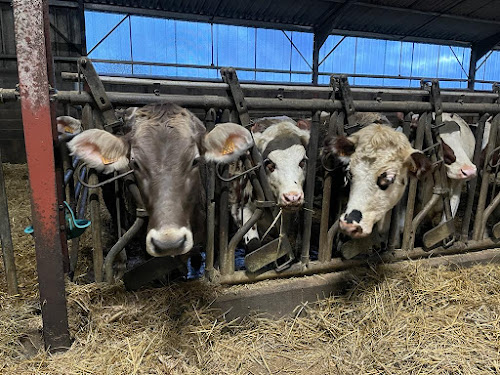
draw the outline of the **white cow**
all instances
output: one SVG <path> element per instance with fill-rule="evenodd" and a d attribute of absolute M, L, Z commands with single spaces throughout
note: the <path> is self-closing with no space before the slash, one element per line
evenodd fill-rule
<path fill-rule="evenodd" d="M 304 199 L 303 185 L 306 173 L 306 150 L 310 136 L 310 121 L 296 121 L 286 116 L 268 117 L 255 120 L 251 130 L 256 146 L 262 155 L 266 170 L 268 181 L 274 197 L 276 204 L 284 209 L 296 209 L 302 206 Z M 242 186 L 241 181 L 235 181 L 230 192 L 231 213 L 238 226 L 243 225 L 252 215 L 256 209 L 253 199 L 253 190 L 250 181 L 244 181 Z M 248 249 L 252 250 L 260 246 L 260 236 L 256 225 L 243 237 Z M 231 173 L 238 173 L 242 168 L 241 164 L 231 167 Z"/>
<path fill-rule="evenodd" d="M 370 124 L 348 137 L 333 137 L 326 140 L 324 150 L 325 154 L 337 158 L 346 165 L 348 165 L 351 178 L 351 186 L 346 210 L 340 217 L 339 224 L 342 231 L 353 238 L 359 238 L 366 237 L 372 233 L 374 225 L 378 223 L 379 231 L 386 231 L 385 225 L 391 209 L 396 205 L 401 198 L 408 182 L 408 174 L 413 172 L 418 178 L 431 169 L 431 164 L 427 157 L 420 151 L 413 148 L 405 135 L 384 124 Z"/>

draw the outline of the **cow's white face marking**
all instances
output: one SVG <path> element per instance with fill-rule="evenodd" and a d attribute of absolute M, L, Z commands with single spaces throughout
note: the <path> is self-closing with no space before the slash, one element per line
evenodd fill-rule
<path fill-rule="evenodd" d="M 278 204 L 283 205 L 302 205 L 304 200 L 303 185 L 305 179 L 306 161 L 306 151 L 303 145 L 295 145 L 283 150 L 276 150 L 269 153 L 268 157 L 269 161 L 272 165 L 268 164 L 268 180 Z"/>
<path fill-rule="evenodd" d="M 310 133 L 308 130 L 300 129 L 295 121 L 288 118 L 284 118 L 283 122 L 276 123 L 261 132 L 254 133 L 255 143 L 266 160 L 266 169 L 269 182 L 277 203 L 282 206 L 287 207 L 296 207 L 302 205 L 304 201 L 303 182 L 304 184 L 306 169 L 306 147 L 309 141 Z"/>
<path fill-rule="evenodd" d="M 327 142 L 327 150 L 337 157 L 349 157 L 349 169 L 351 176 L 351 187 L 346 211 L 341 215 L 339 224 L 342 231 L 354 238 L 365 237 L 371 234 L 374 225 L 382 220 L 385 216 L 397 203 L 401 199 L 408 181 L 408 172 L 410 168 L 418 175 L 429 170 L 431 166 L 429 161 L 423 154 L 412 148 L 405 135 L 387 126 L 373 124 L 365 127 L 348 138 L 338 137 Z"/>
<path fill-rule="evenodd" d="M 362 215 L 361 219 L 357 224 L 361 227 L 361 231 L 357 231 L 353 233 L 348 233 L 354 238 L 367 236 L 372 232 L 374 224 L 384 218 L 385 214 L 397 204 L 403 195 L 407 182 L 407 177 L 408 169 L 403 160 L 383 164 L 377 162 L 376 157 L 372 158 L 361 158 L 358 160 L 351 160 L 350 170 L 352 177 L 349 198 L 346 210 L 341 216 L 341 221 L 348 223 L 348 215 L 354 210 L 358 210 Z M 387 185 L 380 184 L 380 181 L 383 176 L 389 176 Z"/>

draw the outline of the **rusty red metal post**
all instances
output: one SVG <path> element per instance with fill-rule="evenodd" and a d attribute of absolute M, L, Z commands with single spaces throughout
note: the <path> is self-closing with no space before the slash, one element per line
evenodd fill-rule
<path fill-rule="evenodd" d="M 17 57 L 23 124 L 31 190 L 32 218 L 35 235 L 35 244 L 45 346 L 53 351 L 69 347 L 70 343 L 68 324 L 64 281 L 62 243 L 60 214 L 63 208 L 58 203 L 58 188 L 56 180 L 52 118 L 49 91 L 49 76 L 47 68 L 53 65 L 47 63 L 47 55 L 44 22 L 48 22 L 48 17 L 44 17 L 44 12 L 48 12 L 48 0 L 13 0 Z"/>

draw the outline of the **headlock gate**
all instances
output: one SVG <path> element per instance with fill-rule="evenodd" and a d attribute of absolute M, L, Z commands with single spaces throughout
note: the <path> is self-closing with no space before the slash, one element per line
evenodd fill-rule
<path fill-rule="evenodd" d="M 473 252 L 496 247 L 500 234 L 500 217 L 494 217 L 494 212 L 500 201 L 500 191 L 497 187 L 499 170 L 497 137 L 500 120 L 500 93 L 496 88 L 491 92 L 440 90 L 438 80 L 423 81 L 419 89 L 371 88 L 350 87 L 346 76 L 332 77 L 330 87 L 240 83 L 233 68 L 221 70 L 223 82 L 157 80 L 133 78 L 99 77 L 88 57 L 78 61 L 78 73 L 63 73 L 63 79 L 75 81 L 76 91 L 51 91 L 49 100 L 63 104 L 65 115 L 75 111 L 71 106 L 80 107 L 82 124 L 85 129 L 96 128 L 119 134 L 123 124 L 115 109 L 154 103 L 171 102 L 191 110 L 203 120 L 208 131 L 214 128 L 217 122 L 238 122 L 245 127 L 252 126 L 252 119 L 268 115 L 285 115 L 295 118 L 311 118 L 310 140 L 308 145 L 304 204 L 300 212 L 288 213 L 278 207 L 270 189 L 262 156 L 255 145 L 242 160 L 246 170 L 245 176 L 231 176 L 227 165 L 206 164 L 207 224 L 205 274 L 209 280 L 224 284 L 246 283 L 261 280 L 347 270 L 367 263 L 390 262 Z M 350 135 L 361 128 L 354 118 L 357 112 L 401 112 L 405 115 L 400 121 L 402 132 L 411 139 L 413 147 L 423 151 L 433 163 L 434 184 L 430 201 L 418 204 L 419 181 L 411 177 L 405 196 L 392 211 L 390 229 L 386 234 L 375 234 L 368 238 L 346 240 L 339 232 L 339 216 L 343 208 L 336 182 L 338 170 L 326 167 L 321 152 L 325 135 Z M 133 167 L 106 181 L 114 194 L 112 208 L 119 238 L 103 259 L 99 191 L 103 183 L 97 173 L 69 156 L 65 144 L 74 136 L 66 134 L 58 136 L 57 147 L 64 170 L 65 199 L 81 220 L 89 210 L 92 223 L 93 256 L 95 280 L 112 282 L 114 261 L 147 221 L 147 213 L 133 175 Z M 454 219 L 451 215 L 449 193 L 439 129 L 445 112 L 460 113 L 470 123 L 476 123 L 474 163 L 478 168 L 478 177 L 468 182 L 459 213 Z M 232 234 L 228 199 L 231 180 L 245 177 L 252 184 L 257 209 L 242 227 Z M 246 256 L 244 270 L 235 268 L 237 249 L 244 235 L 264 214 L 271 215 L 274 219 L 269 229 L 275 228 L 276 238 Z M 127 287 L 135 289 L 180 267 L 182 262 L 168 258 L 153 258 L 125 273 L 124 280 Z M 444 216 L 443 222 L 421 235 L 422 223 L 431 209 L 442 202 Z M 127 222 L 123 217 L 124 208 L 123 189 L 129 192 L 135 203 L 135 219 Z M 74 272 L 79 245 L 78 237 L 72 239 L 66 271 Z M 1 102 L 19 100 L 20 92 L 16 89 L 0 89 Z M 488 120 L 490 127 L 485 157 L 481 162 L 481 149 L 483 133 Z M 412 114 L 419 114 L 418 124 L 412 121 Z M 400 213 L 405 211 L 403 232 Z"/>

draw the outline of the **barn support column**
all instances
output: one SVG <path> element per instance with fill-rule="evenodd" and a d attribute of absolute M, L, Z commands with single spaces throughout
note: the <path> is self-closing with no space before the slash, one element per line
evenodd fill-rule
<path fill-rule="evenodd" d="M 477 55 L 477 49 L 474 48 L 474 45 L 471 50 L 470 63 L 469 67 L 468 82 L 468 89 L 472 91 L 474 90 L 475 82 L 476 71 L 477 61 L 478 60 Z"/>
<path fill-rule="evenodd" d="M 313 54 L 312 75 L 312 82 L 315 86 L 316 85 L 318 84 L 319 68 L 319 52 L 321 47 L 324 42 L 324 39 L 321 43 L 321 41 L 319 38 L 317 33 L 314 34 L 313 50 Z"/>
<path fill-rule="evenodd" d="M 495 47 L 500 41 L 500 32 L 488 37 L 476 43 L 473 43 L 471 47 L 471 53 L 469 71 L 469 75 L 468 90 L 474 90 L 475 79 L 477 67 L 476 68 L 477 63 L 484 55 Z"/>
<path fill-rule="evenodd" d="M 54 152 L 55 126 L 53 126 L 54 112 L 51 107 L 49 92 L 49 83 L 53 76 L 53 66 L 46 56 L 51 57 L 50 46 L 48 7 L 48 0 L 14 0 L 13 5 L 19 81 L 24 134 L 30 181 L 31 193 L 32 219 L 35 235 L 35 245 L 45 347 L 53 351 L 69 348 L 70 344 L 65 293 L 63 265 L 63 239 L 65 240 L 64 227 L 61 227 L 60 215 L 63 214 L 63 206 L 59 204 Z"/>

